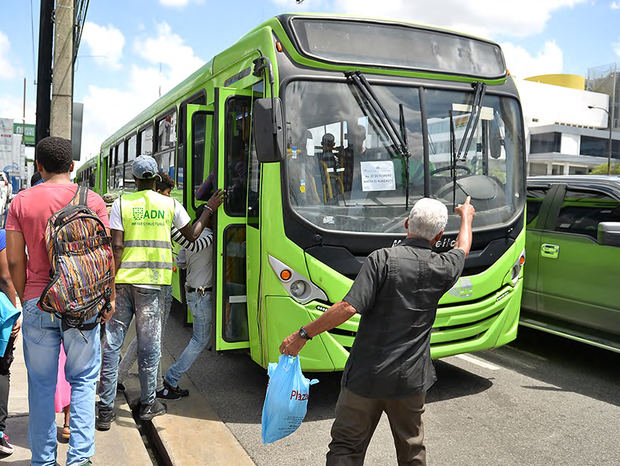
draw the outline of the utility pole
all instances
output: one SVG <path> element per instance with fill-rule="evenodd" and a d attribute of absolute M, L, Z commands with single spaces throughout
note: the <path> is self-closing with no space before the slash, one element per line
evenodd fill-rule
<path fill-rule="evenodd" d="M 24 78 L 23 93 L 23 105 L 22 126 L 22 144 L 25 145 L 25 137 L 26 133 L 25 129 L 26 107 L 26 78 Z"/>
<path fill-rule="evenodd" d="M 74 0 L 56 0 L 54 38 L 54 63 L 52 85 L 51 120 L 50 135 L 71 140 L 73 89 L 73 55 L 74 33 Z"/>
<path fill-rule="evenodd" d="M 589 105 L 588 108 L 591 109 L 598 109 L 603 111 L 607 113 L 608 121 L 608 128 L 609 132 L 608 141 L 608 150 L 607 171 L 607 175 L 610 175 L 612 159 L 613 129 L 612 125 L 613 123 L 612 115 L 614 110 L 609 108 L 607 109 L 601 107 Z M 613 104 L 610 97 L 610 105 Z"/>
<path fill-rule="evenodd" d="M 37 83 L 36 120 L 35 139 L 35 143 L 48 136 L 50 128 L 50 96 L 52 80 L 52 58 L 53 28 L 52 17 L 54 6 L 54 0 L 41 0 L 40 9 L 39 37 L 38 56 Z"/>

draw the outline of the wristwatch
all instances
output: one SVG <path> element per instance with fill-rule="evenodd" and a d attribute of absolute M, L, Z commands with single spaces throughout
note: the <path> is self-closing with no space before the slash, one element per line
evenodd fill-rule
<path fill-rule="evenodd" d="M 311 338 L 303 327 L 301 327 L 298 332 L 300 337 L 306 340 L 312 340 L 312 338 Z"/>

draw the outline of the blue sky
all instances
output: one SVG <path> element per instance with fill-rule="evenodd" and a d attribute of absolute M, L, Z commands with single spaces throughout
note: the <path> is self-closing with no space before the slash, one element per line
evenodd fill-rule
<path fill-rule="evenodd" d="M 300 11 L 345 13 L 393 18 L 436 25 L 475 34 L 495 40 L 503 46 L 510 71 L 519 78 L 546 73 L 571 73 L 585 75 L 589 67 L 620 61 L 620 0 L 446 0 L 305 0 L 300 6 L 293 0 L 91 0 L 75 74 L 75 100 L 85 103 L 82 156 L 84 161 L 96 152 L 103 139 L 156 98 L 160 89 L 165 92 L 210 58 L 233 43 L 246 32 L 264 20 L 280 13 Z M 34 28 L 34 58 L 31 27 L 31 6 L 28 0 L 0 0 L 0 117 L 21 119 L 23 77 L 27 79 L 27 121 L 34 123 L 35 91 L 34 81 L 37 51 L 39 1 L 32 0 Z"/>

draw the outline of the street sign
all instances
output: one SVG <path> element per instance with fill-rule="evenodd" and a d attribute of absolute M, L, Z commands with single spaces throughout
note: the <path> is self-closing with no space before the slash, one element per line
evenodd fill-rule
<path fill-rule="evenodd" d="M 23 125 L 22 123 L 13 122 L 13 133 L 21 135 L 25 130 L 24 143 L 26 146 L 33 147 L 35 146 L 35 124 L 27 124 Z"/>

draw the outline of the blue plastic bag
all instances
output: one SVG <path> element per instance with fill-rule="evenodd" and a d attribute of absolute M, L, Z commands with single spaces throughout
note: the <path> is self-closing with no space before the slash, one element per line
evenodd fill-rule
<path fill-rule="evenodd" d="M 11 334 L 13 326 L 18 319 L 21 313 L 11 302 L 7 296 L 2 292 L 0 290 L 0 357 L 4 356 Z"/>
<path fill-rule="evenodd" d="M 306 414 L 309 394 L 309 386 L 319 382 L 315 379 L 311 380 L 304 377 L 300 366 L 299 357 L 280 355 L 278 363 L 269 363 L 268 370 L 269 381 L 262 413 L 262 440 L 264 444 L 274 442 L 291 434 L 300 426 Z"/>

